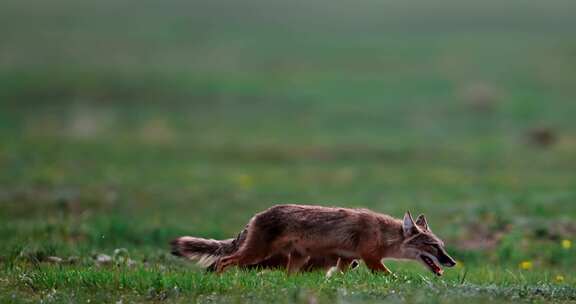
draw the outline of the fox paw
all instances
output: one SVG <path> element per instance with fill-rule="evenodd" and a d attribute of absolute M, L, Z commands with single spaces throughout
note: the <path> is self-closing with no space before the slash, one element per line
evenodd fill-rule
<path fill-rule="evenodd" d="M 325 277 L 327 278 L 325 279 L 328 279 L 335 275 L 336 273 L 340 272 L 337 267 L 333 266 L 335 267 L 331 267 L 327 272 Z"/>

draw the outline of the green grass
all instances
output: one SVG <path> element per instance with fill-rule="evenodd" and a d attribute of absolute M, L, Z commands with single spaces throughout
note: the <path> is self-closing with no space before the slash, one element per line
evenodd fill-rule
<path fill-rule="evenodd" d="M 319 0 L 285 5 L 259 1 L 214 3 L 169 1 L 160 6 L 149 2 L 120 1 L 78 2 L 65 0 L 47 1 L 5 1 L 0 6 L 0 242 L 0 303 L 151 302 L 256 302 L 309 303 L 436 302 L 441 303 L 576 302 L 575 246 L 564 246 L 576 236 L 576 162 L 576 102 L 576 42 L 574 35 L 573 4 L 563 1 L 482 2 L 469 6 L 450 0 L 428 3 L 360 1 L 352 10 L 346 3 Z M 223 239 L 236 235 L 252 215 L 276 203 L 300 203 L 369 208 L 399 217 L 407 210 L 426 214 L 433 230 L 446 241 L 447 250 L 461 263 L 438 279 L 415 263 L 389 262 L 397 279 L 369 273 L 365 267 L 326 280 L 321 272 L 290 276 L 278 271 L 233 271 L 222 275 L 206 274 L 192 264 L 170 256 L 168 242 L 181 234 Z M 530 143 L 530 130 L 549 127 L 559 140 L 546 148 Z M 128 253 L 114 258 L 111 265 L 99 265 L 93 258 L 99 254 L 113 255 L 121 247 Z M 487 111 L 472 105 L 478 99 L 487 103 Z M 47 262 L 52 255 L 63 259 L 62 263 Z"/>
<path fill-rule="evenodd" d="M 401 271 L 393 278 L 373 274 L 364 269 L 355 270 L 345 275 L 340 275 L 327 280 L 322 273 L 311 273 L 288 277 L 282 272 L 276 271 L 260 272 L 256 271 L 242 272 L 233 271 L 220 276 L 172 267 L 152 266 L 137 266 L 133 268 L 122 266 L 111 266 L 107 268 L 88 266 L 82 268 L 39 265 L 30 270 L 16 266 L 7 271 L 7 277 L 15 283 L 5 295 L 6 299 L 32 293 L 36 295 L 35 301 L 41 299 L 48 301 L 69 300 L 80 301 L 90 299 L 100 301 L 132 300 L 171 301 L 222 301 L 229 302 L 248 301 L 267 302 L 271 301 L 290 302 L 308 302 L 312 300 L 335 302 L 375 302 L 383 300 L 402 301 L 416 301 L 459 302 L 465 299 L 474 302 L 490 299 L 499 302 L 518 300 L 542 302 L 573 300 L 576 295 L 571 282 L 553 282 L 547 273 L 537 275 L 507 272 L 487 269 L 472 271 L 461 269 L 443 279 L 437 279 L 428 275 L 419 275 L 414 272 Z"/>

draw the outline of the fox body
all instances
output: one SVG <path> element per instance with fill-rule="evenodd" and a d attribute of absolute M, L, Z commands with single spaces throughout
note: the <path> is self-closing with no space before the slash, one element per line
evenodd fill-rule
<path fill-rule="evenodd" d="M 245 240 L 248 231 L 245 229 L 235 238 L 220 240 L 207 239 L 187 236 L 179 237 L 171 242 L 172 248 L 172 254 L 197 261 L 200 266 L 205 267 L 207 271 L 215 271 L 217 264 L 221 257 L 235 253 L 239 248 L 241 243 Z M 242 265 L 242 268 L 249 269 L 257 268 L 264 269 L 283 269 L 288 265 L 289 255 L 283 253 L 279 253 L 270 256 L 256 263 L 248 265 Z M 329 270 L 332 267 L 338 266 L 338 269 L 343 269 L 344 265 L 338 264 L 339 256 L 323 256 L 309 259 L 306 264 L 302 266 L 301 271 Z"/>
<path fill-rule="evenodd" d="M 419 261 L 435 274 L 442 275 L 442 265 L 450 267 L 455 265 L 454 260 L 446 253 L 443 242 L 433 234 L 427 223 L 426 219 L 422 214 L 415 222 L 409 212 L 401 220 L 365 209 L 355 209 L 300 205 L 277 205 L 257 214 L 251 219 L 242 233 L 233 242 L 235 247 L 216 246 L 214 242 L 211 250 L 204 250 L 202 255 L 199 250 L 189 250 L 191 255 L 196 254 L 199 261 L 219 272 L 223 272 L 229 267 L 235 265 L 242 267 L 257 265 L 275 257 L 284 257 L 288 272 L 294 272 L 304 269 L 316 261 L 324 259 L 329 264 L 345 270 L 354 259 L 362 259 L 372 271 L 390 272 L 382 262 L 382 258 L 406 259 Z M 176 240 L 176 244 L 182 244 L 183 238 Z"/>

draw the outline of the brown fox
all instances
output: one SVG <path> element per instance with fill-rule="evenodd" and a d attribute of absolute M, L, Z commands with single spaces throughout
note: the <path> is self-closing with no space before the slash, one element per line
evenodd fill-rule
<path fill-rule="evenodd" d="M 430 229 L 423 214 L 415 222 L 408 211 L 401 220 L 365 209 L 355 209 L 299 205 L 277 205 L 257 214 L 250 220 L 245 229 L 237 238 L 234 250 L 224 250 L 218 241 L 204 241 L 200 244 L 194 239 L 194 247 L 203 250 L 196 249 L 196 256 L 200 261 L 218 272 L 222 272 L 234 265 L 245 267 L 262 263 L 274 256 L 287 256 L 286 268 L 289 273 L 299 271 L 311 261 L 321 258 L 328 258 L 344 271 L 354 259 L 362 259 L 370 270 L 391 274 L 390 270 L 381 262 L 383 258 L 418 260 L 439 277 L 443 272 L 441 265 L 452 267 L 457 263 L 444 250 L 444 244 Z"/>
<path fill-rule="evenodd" d="M 239 248 L 241 243 L 245 241 L 247 233 L 246 227 L 236 238 L 221 240 L 206 239 L 187 236 L 177 238 L 171 242 L 172 250 L 172 254 L 188 258 L 192 260 L 196 260 L 199 265 L 206 268 L 206 270 L 211 272 L 216 270 L 217 263 L 221 257 L 235 253 Z M 330 256 L 314 257 L 309 259 L 301 268 L 302 271 L 310 271 L 321 270 L 328 271 L 335 267 L 332 271 L 340 270 L 345 271 L 349 268 L 355 268 L 359 263 L 354 263 L 347 265 L 339 261 L 339 257 L 334 255 Z M 288 264 L 289 255 L 282 253 L 278 253 L 254 264 L 248 265 L 242 265 L 243 268 L 248 269 L 258 268 L 265 269 L 284 269 Z"/>

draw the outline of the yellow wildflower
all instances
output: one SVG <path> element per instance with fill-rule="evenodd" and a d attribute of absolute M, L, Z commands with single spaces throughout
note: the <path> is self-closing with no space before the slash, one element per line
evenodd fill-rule
<path fill-rule="evenodd" d="M 533 267 L 533 263 L 530 261 L 524 261 L 520 263 L 519 266 L 522 270 L 531 270 Z"/>
<path fill-rule="evenodd" d="M 561 244 L 562 248 L 566 249 L 570 249 L 572 247 L 572 243 L 571 240 L 565 239 L 561 241 Z"/>
<path fill-rule="evenodd" d="M 564 282 L 565 279 L 563 275 L 558 275 L 555 277 L 555 281 L 559 283 Z"/>
<path fill-rule="evenodd" d="M 254 179 L 250 175 L 246 174 L 241 174 L 237 176 L 236 177 L 236 181 L 239 186 L 244 189 L 248 189 L 252 188 L 254 183 Z"/>

